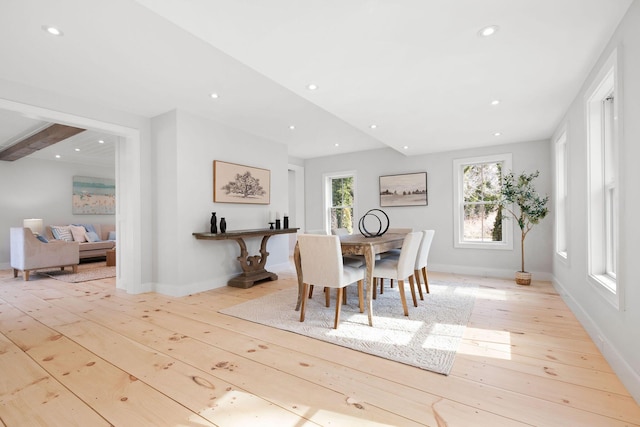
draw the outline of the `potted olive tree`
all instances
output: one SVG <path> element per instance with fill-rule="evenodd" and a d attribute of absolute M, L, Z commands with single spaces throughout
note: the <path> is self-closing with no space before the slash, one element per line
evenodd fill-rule
<path fill-rule="evenodd" d="M 539 171 L 530 174 L 522 173 L 517 176 L 512 172 L 503 176 L 499 205 L 501 209 L 506 210 L 516 220 L 521 231 L 521 270 L 516 273 L 516 283 L 523 285 L 529 285 L 531 282 L 531 273 L 525 271 L 525 253 L 524 248 L 525 238 L 534 225 L 539 223 L 548 213 L 547 204 L 550 196 L 542 197 L 537 193 L 533 181 L 539 176 Z"/>

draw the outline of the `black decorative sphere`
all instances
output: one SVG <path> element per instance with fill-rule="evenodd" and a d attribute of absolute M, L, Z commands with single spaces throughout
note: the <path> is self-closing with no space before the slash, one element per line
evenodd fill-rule
<path fill-rule="evenodd" d="M 378 237 L 384 235 L 387 231 L 389 227 L 389 219 L 386 213 L 379 209 L 370 209 L 359 219 L 358 226 L 360 233 L 366 237 Z M 373 217 L 377 220 L 378 224 L 378 228 L 376 232 L 374 232 L 367 230 L 365 224 L 365 220 L 367 216 Z M 382 214 L 380 217 L 378 213 Z M 384 218 L 384 224 L 382 223 Z"/>

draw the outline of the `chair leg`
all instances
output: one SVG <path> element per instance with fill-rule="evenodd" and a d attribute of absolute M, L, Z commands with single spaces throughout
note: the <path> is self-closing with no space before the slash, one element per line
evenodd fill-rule
<path fill-rule="evenodd" d="M 314 288 L 314 285 L 310 285 L 309 287 L 308 298 L 311 299 L 312 297 L 313 292 Z M 304 294 L 303 292 L 303 295 L 306 294 L 306 290 Z"/>
<path fill-rule="evenodd" d="M 425 284 L 426 292 L 430 294 L 428 282 L 427 268 L 423 266 L 422 271 Z"/>
<path fill-rule="evenodd" d="M 73 273 L 76 274 L 78 273 L 78 265 L 76 264 L 77 265 L 73 265 L 72 268 Z"/>
<path fill-rule="evenodd" d="M 18 274 L 18 270 L 17 269 L 13 269 L 14 278 L 17 278 Z"/>
<path fill-rule="evenodd" d="M 29 281 L 30 275 L 30 271 L 28 270 L 24 270 L 23 273 L 23 280 L 25 281 Z"/>
<path fill-rule="evenodd" d="M 416 285 L 418 289 L 421 301 L 422 300 L 424 300 L 422 289 L 420 281 L 420 270 L 414 270 L 414 275 L 416 283 Z"/>
<path fill-rule="evenodd" d="M 364 293 L 363 280 L 357 281 L 359 299 L 359 303 L 360 313 L 364 313 Z"/>
<path fill-rule="evenodd" d="M 404 316 L 408 316 L 408 308 L 407 306 L 403 280 L 398 280 L 400 294 L 404 312 Z"/>
<path fill-rule="evenodd" d="M 394 286 L 394 280 L 392 279 L 390 279 L 390 287 L 393 288 Z"/>
<path fill-rule="evenodd" d="M 382 295 L 384 291 L 384 279 L 382 278 L 380 278 L 380 294 Z"/>
<path fill-rule="evenodd" d="M 342 287 L 343 297 L 343 302 L 342 302 L 345 306 L 347 303 L 347 289 L 345 286 L 343 289 Z"/>
<path fill-rule="evenodd" d="M 326 307 L 330 307 L 330 288 L 325 287 L 324 290 L 325 295 L 325 299 Z"/>
<path fill-rule="evenodd" d="M 337 290 L 336 312 L 335 314 L 334 329 L 337 329 L 339 324 L 342 301 L 343 289 L 339 288 Z"/>
<path fill-rule="evenodd" d="M 415 276 L 411 275 L 409 276 L 409 280 L 414 307 L 418 307 L 417 302 L 415 288 L 414 277 Z"/>
<path fill-rule="evenodd" d="M 300 322 L 304 322 L 305 317 L 306 299 L 307 298 L 302 298 L 300 312 Z M 302 295 L 306 295 L 309 290 L 309 285 L 306 283 L 304 283 L 304 289 Z"/>
<path fill-rule="evenodd" d="M 372 298 L 374 300 L 376 300 L 377 296 L 377 290 L 378 278 L 376 278 L 374 277 L 372 281 L 372 289 L 373 293 Z"/>

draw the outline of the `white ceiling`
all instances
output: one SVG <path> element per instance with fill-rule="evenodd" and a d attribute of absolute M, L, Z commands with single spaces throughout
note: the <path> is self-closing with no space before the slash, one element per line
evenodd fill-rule
<path fill-rule="evenodd" d="M 409 155 L 549 138 L 564 114 L 632 0 L 112 0 L 108 2 L 80 0 L 0 0 L 0 59 L 0 78 L 151 118 L 177 107 L 289 146 L 289 155 L 305 158 L 388 146 Z M 0 119 L 0 147 L 29 125 L 16 116 Z M 496 35 L 484 39 L 477 34 L 481 28 L 492 24 L 500 26 Z M 53 37 L 41 29 L 42 25 L 55 25 L 64 32 L 64 37 Z M 305 86 L 315 82 L 320 89 L 310 92 Z M 220 95 L 215 101 L 208 96 L 213 91 Z M 489 105 L 496 98 L 502 102 L 496 106 Z"/>

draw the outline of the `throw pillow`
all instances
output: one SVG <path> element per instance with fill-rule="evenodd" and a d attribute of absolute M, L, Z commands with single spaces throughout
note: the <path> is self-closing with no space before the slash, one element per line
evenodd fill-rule
<path fill-rule="evenodd" d="M 83 225 L 86 230 L 86 231 L 96 233 L 97 235 L 97 232 L 93 224 L 83 224 Z"/>
<path fill-rule="evenodd" d="M 81 226 L 76 226 L 72 225 L 68 228 L 70 228 L 72 236 L 73 236 L 73 240 L 81 243 L 83 242 L 87 242 L 86 236 L 86 232 L 85 227 Z"/>
<path fill-rule="evenodd" d="M 86 236 L 88 241 L 91 242 L 97 242 L 101 241 L 100 237 L 98 236 L 96 232 L 88 231 L 87 230 Z"/>
<path fill-rule="evenodd" d="M 45 236 L 41 235 L 36 235 L 37 239 L 44 243 L 48 243 L 48 239 Z"/>
<path fill-rule="evenodd" d="M 69 226 L 51 226 L 52 233 L 55 238 L 59 240 L 69 241 L 73 241 L 73 237 Z"/>
<path fill-rule="evenodd" d="M 108 238 L 107 240 L 111 240 L 115 241 L 116 239 L 116 231 L 109 231 Z"/>

